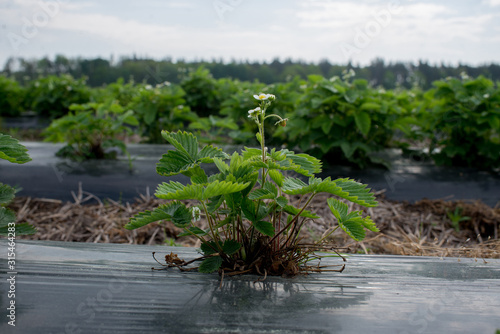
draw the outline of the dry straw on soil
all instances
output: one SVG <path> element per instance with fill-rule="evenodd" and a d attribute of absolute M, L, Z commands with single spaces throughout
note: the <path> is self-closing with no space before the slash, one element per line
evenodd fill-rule
<path fill-rule="evenodd" d="M 480 202 L 454 202 L 442 200 L 423 200 L 413 204 L 385 200 L 382 193 L 377 193 L 379 207 L 366 209 L 380 229 L 380 233 L 369 233 L 363 242 L 355 242 L 338 229 L 328 240 L 339 247 L 340 252 L 353 253 L 411 255 L 449 257 L 500 258 L 500 241 L 497 236 L 500 223 L 500 206 L 492 208 Z M 135 203 L 119 203 L 109 199 L 104 201 L 80 189 L 77 194 L 73 194 L 74 202 L 64 203 L 58 200 L 26 197 L 17 197 L 10 206 L 17 213 L 18 221 L 31 223 L 39 230 L 35 235 L 19 237 L 23 239 L 63 241 L 144 244 L 172 244 L 199 247 L 198 240 L 188 237 L 176 238 L 181 230 L 170 223 L 152 224 L 137 230 L 130 231 L 123 228 L 132 216 L 140 212 L 153 209 L 162 202 L 148 195 L 144 195 L 137 199 Z M 326 196 L 317 196 L 311 204 L 311 210 L 324 218 L 307 222 L 303 231 L 304 243 L 318 240 L 334 224 L 335 219 L 326 205 Z M 461 215 L 471 219 L 461 222 L 459 232 L 452 225 L 447 212 L 454 212 L 458 206 L 461 210 Z M 299 197 L 290 197 L 291 202 L 299 201 Z"/>

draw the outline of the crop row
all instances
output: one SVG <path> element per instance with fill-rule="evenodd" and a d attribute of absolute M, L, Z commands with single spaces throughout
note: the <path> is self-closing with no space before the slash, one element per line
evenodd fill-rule
<path fill-rule="evenodd" d="M 313 74 L 306 80 L 296 78 L 290 81 L 268 85 L 257 82 L 245 82 L 229 79 L 214 79 L 205 68 L 186 73 L 180 84 L 160 83 L 154 86 L 120 80 L 101 88 L 90 88 L 83 79 L 75 79 L 69 76 L 50 76 L 31 81 L 25 87 L 10 78 L 0 76 L 0 117 L 19 116 L 23 111 L 32 110 L 42 117 L 50 118 L 53 122 L 45 132 L 48 141 L 67 141 L 69 153 L 94 158 L 104 157 L 105 147 L 116 146 L 126 150 L 121 139 L 124 133 L 137 134 L 147 143 L 164 143 L 159 131 L 184 129 L 195 132 L 207 142 L 223 142 L 253 146 L 258 145 L 255 136 L 258 127 L 249 120 L 247 111 L 253 108 L 252 94 L 263 92 L 277 96 L 271 112 L 288 119 L 285 127 L 267 125 L 268 145 L 281 146 L 304 151 L 332 164 L 347 163 L 363 168 L 375 164 L 386 164 L 377 153 L 387 148 L 402 148 L 405 153 L 411 148 L 420 148 L 420 153 L 431 157 L 439 165 L 462 166 L 493 170 L 500 168 L 500 86 L 483 77 L 473 78 L 465 76 L 435 81 L 431 90 L 407 89 L 387 90 L 373 87 L 365 80 L 356 79 L 353 72 L 329 79 Z"/>

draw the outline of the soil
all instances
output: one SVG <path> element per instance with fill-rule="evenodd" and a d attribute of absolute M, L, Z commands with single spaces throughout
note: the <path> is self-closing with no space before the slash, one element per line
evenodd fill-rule
<path fill-rule="evenodd" d="M 340 229 L 330 236 L 329 243 L 334 244 L 339 252 L 348 253 L 409 255 L 422 256 L 489 258 L 500 258 L 500 242 L 498 238 L 500 223 L 500 206 L 493 208 L 479 201 L 473 202 L 437 200 L 422 200 L 412 204 L 405 202 L 398 202 L 385 199 L 382 191 L 376 194 L 379 207 L 365 209 L 380 229 L 379 233 L 369 232 L 363 242 L 357 242 L 351 239 Z M 74 200 L 70 202 L 44 198 L 18 197 L 9 206 L 17 213 L 18 221 L 31 223 L 39 230 L 35 235 L 17 237 L 21 239 L 65 241 L 70 242 L 148 244 L 146 245 L 160 244 L 195 247 L 200 247 L 199 240 L 189 237 L 176 237 L 183 231 L 170 223 L 154 223 L 136 230 L 130 231 L 123 228 L 132 216 L 140 212 L 153 209 L 164 201 L 143 194 L 132 203 L 120 203 L 109 199 L 102 200 L 80 188 L 79 193 L 73 193 Z M 335 226 L 335 219 L 325 203 L 327 196 L 316 196 L 309 209 L 323 218 L 307 222 L 302 231 L 302 243 L 309 243 L 317 240 Z M 463 220 L 454 226 L 449 217 L 449 213 L 456 213 Z M 360 210 L 364 208 L 351 204 L 351 209 Z M 299 197 L 290 197 L 291 202 L 298 201 Z M 202 220 L 200 224 L 201 229 L 207 223 Z M 193 202 L 185 201 L 190 206 Z"/>

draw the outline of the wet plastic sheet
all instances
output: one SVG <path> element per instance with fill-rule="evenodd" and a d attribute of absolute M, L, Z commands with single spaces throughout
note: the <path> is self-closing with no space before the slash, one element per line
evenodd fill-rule
<path fill-rule="evenodd" d="M 105 244 L 17 241 L 16 250 L 16 327 L 8 326 L 5 315 L 8 299 L 7 241 L 0 239 L 0 269 L 2 281 L 0 295 L 2 314 L 0 333 L 265 333 L 494 333 L 500 326 L 500 260 L 469 259 L 389 256 L 350 256 L 344 273 L 323 273 L 293 278 L 269 277 L 264 282 L 255 282 L 259 277 L 247 276 L 224 278 L 222 290 L 219 288 L 220 278 L 217 274 L 182 273 L 175 269 L 164 271 L 151 271 L 151 266 L 158 266 L 151 257 L 152 250 L 158 252 L 158 258 L 172 251 L 187 260 L 198 256 L 194 249 L 169 247 Z M 341 261 L 332 258 L 322 262 L 334 265 Z"/>
<path fill-rule="evenodd" d="M 153 194 L 158 184 L 165 181 L 172 180 L 185 183 L 190 179 L 182 175 L 166 178 L 156 174 L 156 164 L 161 157 L 170 147 L 166 145 L 153 145 L 137 144 L 127 146 L 134 159 L 132 172 L 124 156 L 119 160 L 99 160 L 76 162 L 55 157 L 55 153 L 63 144 L 25 143 L 33 160 L 25 165 L 16 165 L 0 160 L 0 181 L 12 185 L 18 185 L 24 189 L 18 195 L 52 198 L 64 200 L 73 200 L 71 192 L 77 192 L 80 182 L 84 190 L 102 199 L 109 198 L 115 200 L 132 201 L 141 194 L 145 194 L 147 189 Z M 338 166 L 326 168 L 320 176 L 338 178 L 349 177 L 367 184 L 374 190 L 386 190 L 387 199 L 415 201 L 425 198 L 436 199 L 442 198 L 472 200 L 479 199 L 491 206 L 495 206 L 500 200 L 500 174 L 490 173 L 464 168 L 437 167 L 428 162 L 417 162 L 401 158 L 389 150 L 387 158 L 394 163 L 390 171 L 374 168 L 362 171 L 351 168 Z M 204 165 L 209 174 L 218 172 L 215 166 Z M 241 147 L 224 147 L 225 152 L 240 151 Z"/>

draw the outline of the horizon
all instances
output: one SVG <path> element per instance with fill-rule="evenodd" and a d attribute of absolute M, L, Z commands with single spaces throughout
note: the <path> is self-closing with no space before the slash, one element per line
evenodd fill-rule
<path fill-rule="evenodd" d="M 62 56 L 69 60 L 94 60 L 101 59 L 109 62 L 111 66 L 115 66 L 120 62 L 134 59 L 140 61 L 151 60 L 157 62 L 170 62 L 174 64 L 181 63 L 191 64 L 200 63 L 221 63 L 225 65 L 230 64 L 270 64 L 274 61 L 278 61 L 282 63 L 289 61 L 293 63 L 311 65 L 317 65 L 326 60 L 331 66 L 345 66 L 349 65 L 349 61 L 342 63 L 335 63 L 327 59 L 314 60 L 310 61 L 302 59 L 282 58 L 277 57 L 270 60 L 234 59 L 227 60 L 223 59 L 189 59 L 179 58 L 175 59 L 168 55 L 161 58 L 157 58 L 146 55 L 111 55 L 107 57 L 103 56 L 89 57 L 76 56 L 72 57 L 68 57 L 63 54 L 56 54 L 50 57 L 45 56 L 25 58 L 21 57 L 17 58 L 11 58 L 15 61 L 19 59 L 30 61 L 36 60 L 37 61 L 46 58 L 53 62 L 57 56 Z M 473 68 L 495 65 L 500 65 L 500 61 L 495 61 L 473 64 L 461 62 L 453 64 L 449 62 L 440 61 L 433 62 L 423 59 L 419 59 L 415 61 L 388 60 L 377 57 L 364 64 L 357 62 L 351 62 L 351 66 L 362 68 L 368 67 L 378 60 L 382 60 L 386 65 L 400 64 L 418 66 L 419 62 L 435 67 L 439 67 L 443 66 L 451 68 L 456 68 L 462 66 L 467 66 Z M 3 65 L 3 69 L 10 58 L 8 58 Z"/>

